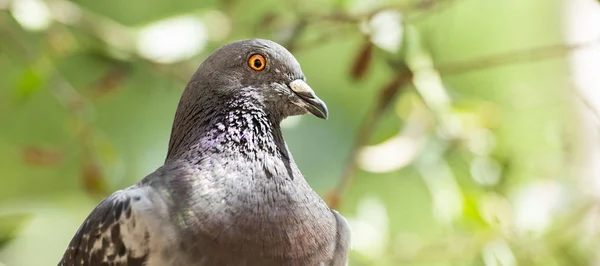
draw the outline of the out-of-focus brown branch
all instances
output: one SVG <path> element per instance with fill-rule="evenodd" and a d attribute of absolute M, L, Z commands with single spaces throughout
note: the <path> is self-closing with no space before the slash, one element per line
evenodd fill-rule
<path fill-rule="evenodd" d="M 496 67 L 521 63 L 526 63 L 550 59 L 568 55 L 572 51 L 591 47 L 595 45 L 600 45 L 600 37 L 598 39 L 586 42 L 575 44 L 557 44 L 532 48 L 493 55 L 472 60 L 440 64 L 435 68 L 443 75 L 453 75 L 460 74 L 475 70 L 479 70 Z"/>
<path fill-rule="evenodd" d="M 446 10 L 450 7 L 454 6 L 458 0 L 440 0 L 436 1 L 428 0 L 424 0 L 417 6 L 420 6 L 420 9 L 424 9 L 427 11 L 418 13 L 416 15 L 407 17 L 406 23 L 415 24 L 423 20 Z"/>
<path fill-rule="evenodd" d="M 315 14 L 311 11 L 299 11 L 297 15 L 300 21 L 306 22 L 302 26 L 306 27 L 325 22 L 329 22 L 333 24 L 337 24 L 354 25 L 369 20 L 374 16 L 383 11 L 392 10 L 399 12 L 407 17 L 405 22 L 410 23 L 414 23 L 431 15 L 451 6 L 456 0 L 423 0 L 410 4 L 391 4 L 378 7 L 372 9 L 361 13 L 351 13 L 344 11 L 334 11 L 330 13 L 322 14 Z M 347 32 L 337 30 L 334 32 L 329 32 L 307 43 L 292 46 L 296 50 L 311 48 L 327 42 L 332 39 L 339 38 Z M 293 35 L 289 38 L 297 40 L 298 36 Z M 411 16 L 414 12 L 417 15 Z M 299 31 L 295 34 L 300 35 Z"/>
<path fill-rule="evenodd" d="M 431 11 L 439 11 L 441 8 L 449 6 L 456 0 L 425 0 L 421 1 L 416 1 L 410 4 L 402 3 L 396 3 L 385 5 L 368 10 L 365 12 L 355 14 L 339 11 L 335 11 L 328 14 L 323 14 L 309 15 L 311 22 L 321 22 L 323 21 L 349 23 L 357 23 L 369 19 L 378 13 L 388 10 L 394 10 L 404 14 L 410 14 L 416 12 L 424 12 L 416 18 L 418 19 L 428 16 Z"/>
<path fill-rule="evenodd" d="M 88 114 L 89 109 L 93 108 L 87 99 L 82 95 L 78 93 L 75 89 L 65 78 L 61 76 L 58 70 L 52 67 L 52 71 L 54 75 L 55 84 L 50 87 L 53 94 L 65 107 L 80 125 L 78 130 L 75 135 L 76 139 L 80 143 L 82 155 L 81 170 L 82 185 L 87 192 L 91 195 L 103 197 L 109 194 L 103 180 L 103 171 L 97 156 L 97 151 L 94 143 L 95 141 L 94 126 Z"/>
<path fill-rule="evenodd" d="M 393 78 L 381 90 L 371 110 L 366 118 L 361 125 L 344 167 L 341 177 L 337 185 L 327 196 L 327 201 L 330 207 L 335 208 L 339 207 L 341 197 L 350 185 L 355 175 L 356 167 L 356 163 L 360 148 L 366 144 L 370 138 L 381 117 L 384 112 L 393 101 L 398 92 L 412 81 L 412 72 L 407 68 L 401 68 Z"/>
<path fill-rule="evenodd" d="M 64 0 L 49 0 L 47 3 L 55 19 L 62 24 L 79 29 L 99 39 L 112 47 L 117 49 L 122 52 L 129 54 L 135 54 L 135 35 L 132 29 L 121 24 L 107 17 L 84 8 L 73 2 Z"/>
<path fill-rule="evenodd" d="M 411 81 L 412 73 L 406 69 L 399 71 L 392 81 L 382 89 L 377 100 L 370 111 L 368 116 L 363 122 L 356 137 L 338 184 L 334 190 L 330 191 L 327 197 L 328 204 L 333 208 L 339 207 L 341 197 L 350 185 L 356 170 L 356 163 L 360 148 L 366 144 L 375 129 L 377 124 L 385 110 L 387 109 L 399 89 L 405 86 Z M 494 55 L 473 60 L 460 62 L 443 64 L 436 67 L 439 73 L 443 75 L 452 75 L 465 73 L 471 71 L 519 63 L 526 63 L 544 60 L 568 55 L 572 51 L 586 48 L 596 45 L 600 45 L 600 38 L 589 42 L 574 44 L 559 44 L 533 48 Z M 595 112 L 596 117 L 600 117 L 600 113 Z"/>
<path fill-rule="evenodd" d="M 292 30 L 292 33 L 289 38 L 285 41 L 284 46 L 291 52 L 295 51 L 297 47 L 298 43 L 298 41 L 303 32 L 305 31 L 308 24 L 306 20 L 304 19 L 300 19 L 294 26 Z"/>

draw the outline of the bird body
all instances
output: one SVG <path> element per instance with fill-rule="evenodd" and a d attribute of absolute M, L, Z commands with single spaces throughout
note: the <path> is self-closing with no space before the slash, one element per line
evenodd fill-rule
<path fill-rule="evenodd" d="M 346 265 L 350 231 L 344 218 L 329 207 L 310 187 L 296 165 L 282 135 L 279 124 L 286 116 L 310 112 L 320 117 L 328 115 L 325 106 L 305 83 L 298 64 L 288 51 L 273 42 L 255 39 L 232 43 L 216 51 L 198 68 L 184 92 L 175 116 L 167 158 L 165 164 L 130 188 L 116 192 L 101 202 L 91 213 L 75 235 L 59 265 L 183 265 L 213 266 L 222 265 L 271 266 L 280 265 L 299 266 Z M 257 55 L 263 57 L 262 65 L 254 61 L 245 62 Z"/>

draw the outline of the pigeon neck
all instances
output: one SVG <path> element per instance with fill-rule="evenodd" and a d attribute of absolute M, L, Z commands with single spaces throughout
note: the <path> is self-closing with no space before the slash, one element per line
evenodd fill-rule
<path fill-rule="evenodd" d="M 202 108 L 198 106 L 190 108 L 192 113 L 177 112 L 169 147 L 169 153 L 167 157 L 167 162 L 181 159 L 194 164 L 198 164 L 200 160 L 212 155 L 222 155 L 232 154 L 245 156 L 251 159 L 256 159 L 262 155 L 273 155 L 288 158 L 288 152 L 279 125 L 280 119 L 266 112 L 264 106 L 247 98 L 243 99 L 237 98 L 212 108 Z M 184 116 L 188 122 L 183 124 L 179 119 Z"/>
<path fill-rule="evenodd" d="M 184 199 L 179 207 L 181 217 L 186 217 L 185 234 L 193 243 L 209 243 L 218 250 L 234 250 L 244 254 L 259 254 L 263 258 L 307 257 L 334 241 L 335 233 L 335 221 L 328 207 L 310 187 L 299 171 L 283 140 L 278 120 L 269 115 L 261 105 L 243 99 L 230 101 L 212 110 L 196 106 L 197 113 L 178 112 L 171 140 L 167 165 L 177 165 L 176 169 L 184 169 L 188 174 L 173 176 L 169 183 L 171 191 L 177 191 L 172 196 Z M 181 116 L 194 124 L 181 123 Z M 208 202 L 211 204 L 198 204 L 198 202 Z"/>

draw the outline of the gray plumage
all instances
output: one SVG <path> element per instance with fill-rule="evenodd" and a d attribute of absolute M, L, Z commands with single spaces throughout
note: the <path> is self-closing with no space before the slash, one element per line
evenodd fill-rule
<path fill-rule="evenodd" d="M 349 227 L 341 215 L 328 207 L 307 183 L 297 167 L 283 139 L 279 124 L 287 116 L 311 113 L 322 118 L 327 118 L 327 108 L 305 82 L 305 78 L 296 59 L 283 47 L 271 41 L 254 39 L 231 43 L 218 49 L 201 64 L 184 91 L 175 116 L 165 164 L 133 186 L 116 192 L 101 202 L 86 219 L 73 238 L 59 265 L 194 265 L 297 266 L 346 265 L 350 239 Z M 252 70 L 248 59 L 257 54 L 263 56 L 266 65 L 262 71 Z"/>

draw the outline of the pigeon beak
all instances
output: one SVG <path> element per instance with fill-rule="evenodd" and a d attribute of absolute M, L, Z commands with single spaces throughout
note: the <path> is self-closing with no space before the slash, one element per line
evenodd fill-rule
<path fill-rule="evenodd" d="M 326 104 L 322 100 L 318 98 L 314 92 L 306 82 L 302 80 L 298 79 L 291 82 L 289 86 L 294 93 L 301 99 L 303 103 L 303 107 L 309 112 L 318 117 L 323 119 L 327 119 L 328 115 L 328 110 Z"/>

